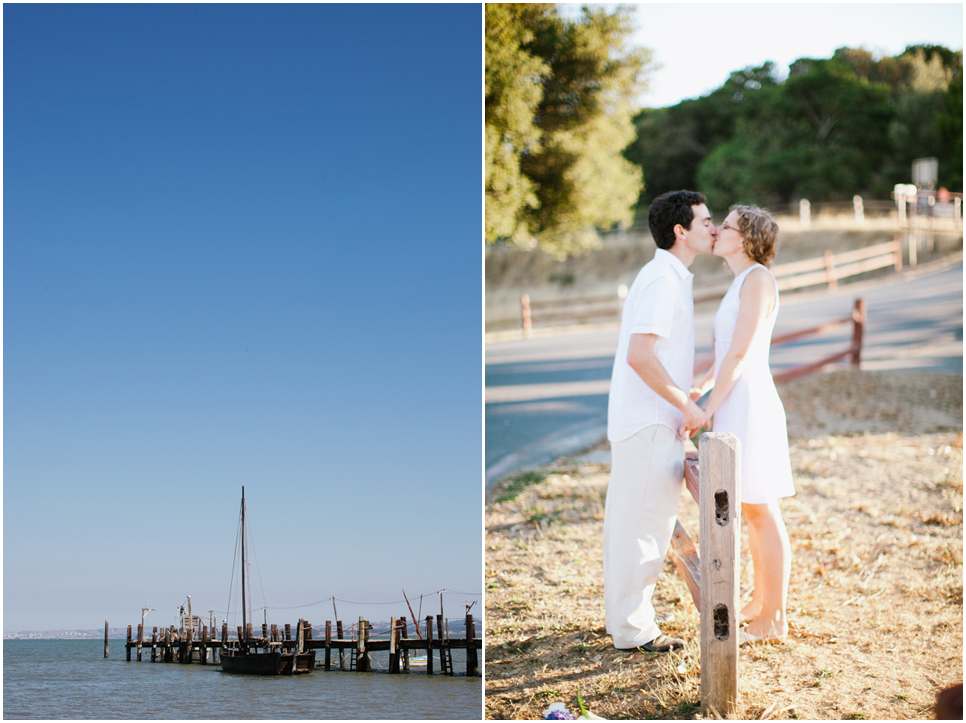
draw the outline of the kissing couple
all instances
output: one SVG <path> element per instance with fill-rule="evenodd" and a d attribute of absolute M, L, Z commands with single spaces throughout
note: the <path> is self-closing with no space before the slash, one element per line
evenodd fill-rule
<path fill-rule="evenodd" d="M 777 498 L 795 495 L 789 458 L 785 413 L 770 372 L 768 354 L 779 305 L 777 282 L 768 267 L 776 252 L 778 225 L 766 211 L 752 206 L 733 206 L 720 227 L 715 226 L 704 195 L 690 191 L 675 191 L 658 196 L 650 206 L 648 223 L 657 248 L 654 258 L 640 270 L 625 300 L 608 402 L 608 435 L 612 451 L 612 470 L 606 498 L 603 550 L 607 631 L 617 649 L 663 652 L 684 646 L 684 641 L 660 632 L 651 599 L 672 535 L 684 480 L 684 440 L 703 427 L 734 434 L 741 442 L 740 498 L 743 515 L 749 524 L 749 541 L 754 570 L 753 598 L 738 614 L 740 643 L 781 639 L 787 636 L 786 603 L 791 551 Z M 687 270 L 700 253 L 722 257 L 735 277 L 714 318 L 714 363 L 703 379 L 694 379 L 693 275 Z M 703 408 L 696 403 L 710 390 Z"/>

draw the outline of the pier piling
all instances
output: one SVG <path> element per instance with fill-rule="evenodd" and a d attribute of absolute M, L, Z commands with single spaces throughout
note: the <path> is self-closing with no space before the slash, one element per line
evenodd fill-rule
<path fill-rule="evenodd" d="M 475 637 L 475 623 L 472 614 L 466 614 L 466 638 L 468 642 L 466 652 L 466 672 L 467 676 L 479 676 L 480 674 L 477 649 L 468 641 L 472 641 Z"/>

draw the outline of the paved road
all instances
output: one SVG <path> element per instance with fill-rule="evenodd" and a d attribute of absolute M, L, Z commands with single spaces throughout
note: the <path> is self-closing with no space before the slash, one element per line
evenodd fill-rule
<path fill-rule="evenodd" d="M 538 466 L 599 441 L 606 431 L 607 394 L 617 339 L 617 325 L 607 329 L 550 337 L 492 343 L 486 345 L 486 446 L 485 457 L 487 485 L 513 471 Z M 963 373 L 963 267 L 962 260 L 939 269 L 918 269 L 880 280 L 851 284 L 833 292 L 823 291 L 784 296 L 776 327 L 776 335 L 807 328 L 850 313 L 854 297 L 865 297 L 869 315 L 864 339 L 862 368 L 869 370 L 917 369 Z M 818 360 L 848 347 L 852 325 L 847 326 L 774 349 L 771 356 L 772 371 Z M 699 359 L 710 352 L 714 306 L 696 309 L 696 354 Z"/>

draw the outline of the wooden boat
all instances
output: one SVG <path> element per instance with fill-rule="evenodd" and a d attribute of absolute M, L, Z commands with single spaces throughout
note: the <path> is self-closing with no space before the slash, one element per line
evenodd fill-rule
<path fill-rule="evenodd" d="M 292 675 L 312 672 L 315 666 L 315 650 L 305 651 L 305 635 L 306 621 L 299 619 L 294 652 L 284 651 L 282 642 L 272 642 L 262 638 L 248 637 L 248 621 L 252 617 L 246 606 L 246 567 L 247 563 L 246 514 L 244 487 L 242 487 L 241 516 L 241 577 L 242 599 L 242 639 L 229 644 L 221 651 L 221 662 L 223 671 L 246 674 L 263 675 Z"/>
<path fill-rule="evenodd" d="M 222 652 L 222 667 L 224 671 L 238 673 L 261 675 L 284 675 L 311 673 L 315 666 L 315 651 L 299 653 L 277 652 L 253 652 L 242 647 L 236 651 L 226 647 Z"/>

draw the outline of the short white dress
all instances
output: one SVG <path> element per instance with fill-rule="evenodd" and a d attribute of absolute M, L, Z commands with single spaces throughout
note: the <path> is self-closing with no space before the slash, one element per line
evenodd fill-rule
<path fill-rule="evenodd" d="M 775 386 L 769 364 L 769 354 L 772 334 L 779 309 L 777 281 L 775 307 L 757 331 L 747 354 L 741 375 L 714 415 L 714 432 L 731 432 L 741 441 L 741 502 L 751 504 L 762 504 L 795 494 L 790 463 L 785 412 Z M 722 301 L 714 319 L 715 353 L 715 379 L 731 345 L 739 311 L 741 286 L 752 269 L 766 268 L 759 263 L 737 275 Z"/>

